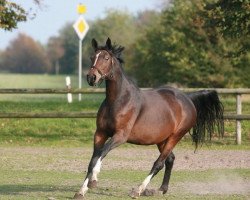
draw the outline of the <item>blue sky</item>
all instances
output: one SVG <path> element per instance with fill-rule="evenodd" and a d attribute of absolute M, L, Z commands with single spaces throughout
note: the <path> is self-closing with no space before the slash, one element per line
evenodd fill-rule
<path fill-rule="evenodd" d="M 23 1 L 17 0 L 11 0 L 18 3 L 22 2 L 21 5 L 27 9 L 32 8 L 33 10 L 37 10 L 37 16 L 33 19 L 29 19 L 25 22 L 19 23 L 18 28 L 12 32 L 0 30 L 0 49 L 6 48 L 10 41 L 17 37 L 18 33 L 24 33 L 32 37 L 36 40 L 41 42 L 41 43 L 45 44 L 50 36 L 54 36 L 58 34 L 58 32 L 63 26 L 67 22 L 75 21 L 78 17 L 76 9 L 77 5 L 81 3 L 87 6 L 87 13 L 83 15 L 87 21 L 91 20 L 105 16 L 105 12 L 110 8 L 117 9 L 125 9 L 132 13 L 136 13 L 143 10 L 148 9 L 159 9 L 161 0 L 81 0 L 43 0 L 43 5 L 41 9 L 37 9 L 32 2 L 32 0 L 27 0 Z"/>

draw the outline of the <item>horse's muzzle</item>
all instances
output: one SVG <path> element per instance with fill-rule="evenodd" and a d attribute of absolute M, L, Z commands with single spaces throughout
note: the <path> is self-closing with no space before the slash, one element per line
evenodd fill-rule
<path fill-rule="evenodd" d="M 87 81 L 90 86 L 94 86 L 94 85 L 96 81 L 96 75 L 94 74 L 92 75 L 87 75 Z"/>

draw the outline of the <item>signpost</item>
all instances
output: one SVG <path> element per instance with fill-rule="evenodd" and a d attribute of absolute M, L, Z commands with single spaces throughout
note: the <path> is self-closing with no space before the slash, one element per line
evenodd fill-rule
<path fill-rule="evenodd" d="M 74 23 L 73 27 L 77 34 L 79 38 L 79 89 L 83 88 L 82 87 L 82 41 L 85 36 L 87 33 L 89 29 L 89 26 L 83 17 L 82 13 L 83 14 L 86 13 L 86 6 L 79 4 L 77 7 L 77 11 L 80 16 L 79 17 L 75 23 Z M 81 94 L 79 94 L 79 101 L 81 101 Z"/>

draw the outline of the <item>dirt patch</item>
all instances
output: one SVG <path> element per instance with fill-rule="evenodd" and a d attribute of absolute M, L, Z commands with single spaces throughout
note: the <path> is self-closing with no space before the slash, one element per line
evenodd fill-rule
<path fill-rule="evenodd" d="M 239 194 L 246 195 L 250 194 L 250 180 L 247 180 L 236 176 L 234 177 L 229 177 L 231 178 L 221 175 L 217 176 L 218 180 L 205 183 L 203 182 L 191 182 L 180 184 L 179 187 L 180 187 L 187 191 L 188 193 L 204 195 L 207 194 L 225 194 L 229 195 L 234 194 Z"/>
<path fill-rule="evenodd" d="M 16 169 L 37 170 L 47 170 L 66 171 L 79 172 L 86 171 L 92 152 L 92 148 L 89 147 L 85 148 L 49 148 L 27 147 L 13 147 L 9 148 L 5 147 L 0 147 L 0 160 L 4 167 Z M 196 153 L 191 150 L 177 150 L 174 151 L 176 158 L 173 170 L 196 170 L 219 169 L 223 168 L 228 169 L 239 168 L 250 169 L 250 150 L 201 150 Z M 151 147 L 136 147 L 132 148 L 118 148 L 110 152 L 103 162 L 102 169 L 107 170 L 117 169 L 122 170 L 122 169 L 137 170 L 149 171 L 159 155 L 158 150 Z"/>
<path fill-rule="evenodd" d="M 195 153 L 193 150 L 175 150 L 174 153 L 176 157 L 174 165 L 174 170 L 199 170 L 227 168 L 250 168 L 250 151 L 246 150 L 240 150 L 236 151 L 230 150 L 201 150 Z M 110 159 L 116 157 L 118 158 L 117 162 L 108 163 L 108 167 L 117 168 L 127 168 L 143 170 L 150 169 L 153 163 L 159 155 L 158 151 L 153 149 L 139 148 L 140 149 L 134 148 L 136 149 L 117 149 L 110 153 Z"/>

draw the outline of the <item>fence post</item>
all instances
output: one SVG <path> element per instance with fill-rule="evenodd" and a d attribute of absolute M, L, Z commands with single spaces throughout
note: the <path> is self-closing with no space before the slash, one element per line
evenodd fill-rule
<path fill-rule="evenodd" d="M 67 76 L 66 79 L 66 86 L 69 91 L 71 88 L 71 80 L 69 76 Z M 72 103 L 72 93 L 67 93 L 67 97 L 68 103 Z"/>
<path fill-rule="evenodd" d="M 236 120 L 236 141 L 239 146 L 241 143 L 241 120 Z M 236 99 L 236 113 L 237 115 L 241 115 L 242 113 L 242 107 L 241 94 L 237 94 Z"/>

